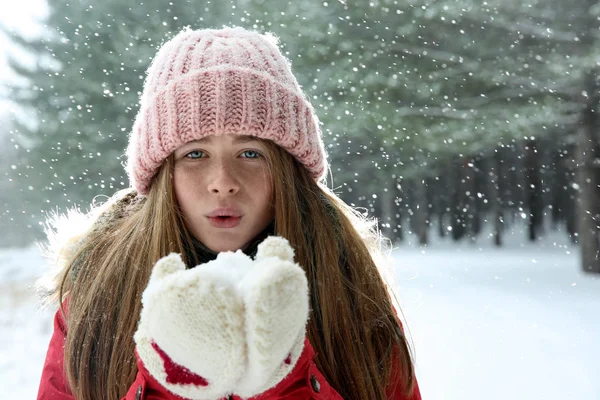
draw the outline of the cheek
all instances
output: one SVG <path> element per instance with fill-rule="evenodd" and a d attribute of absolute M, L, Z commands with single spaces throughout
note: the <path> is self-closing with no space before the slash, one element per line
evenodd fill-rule
<path fill-rule="evenodd" d="M 270 202 L 272 195 L 272 180 L 270 175 L 266 166 L 262 165 L 251 168 L 240 169 L 239 181 L 244 182 L 245 191 L 259 206 L 266 202 Z"/>
<path fill-rule="evenodd" d="M 173 174 L 173 186 L 177 201 L 180 203 L 181 200 L 183 196 L 182 195 L 182 191 L 185 186 L 186 186 L 183 181 L 184 181 L 184 177 L 182 176 L 181 172 L 176 169 Z"/>
<path fill-rule="evenodd" d="M 273 200 L 273 196 L 272 179 L 270 175 L 266 169 L 261 173 L 255 175 L 253 186 L 256 194 L 257 199 L 262 207 L 266 210 L 271 209 Z"/>
<path fill-rule="evenodd" d="M 184 169 L 179 169 L 175 168 L 173 175 L 173 184 L 176 200 L 185 216 L 187 213 L 187 204 L 193 201 L 194 192 L 193 177 Z"/>
<path fill-rule="evenodd" d="M 268 167 L 263 163 L 258 163 L 254 164 L 241 164 L 237 166 L 235 174 L 238 182 L 243 183 L 246 188 L 255 194 L 260 190 L 262 192 L 271 191 L 272 182 Z"/>

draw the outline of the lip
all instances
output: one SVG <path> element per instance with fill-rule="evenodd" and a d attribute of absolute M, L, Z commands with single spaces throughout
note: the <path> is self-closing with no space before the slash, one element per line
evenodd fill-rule
<path fill-rule="evenodd" d="M 223 208 L 218 208 L 210 212 L 206 216 L 211 226 L 224 229 L 233 228 L 239 225 L 243 216 L 241 212 L 234 208 L 230 207 L 221 207 Z"/>
<path fill-rule="evenodd" d="M 218 208 L 214 210 L 207 214 L 206 213 L 206 217 L 210 218 L 221 217 L 226 216 L 236 218 L 240 218 L 244 215 L 241 212 L 234 208 L 230 207 L 224 207 L 222 208 Z"/>
<path fill-rule="evenodd" d="M 242 217 L 229 217 L 225 218 L 219 217 L 208 217 L 208 220 L 211 225 L 212 226 L 216 228 L 233 228 L 239 225 L 241 221 Z"/>

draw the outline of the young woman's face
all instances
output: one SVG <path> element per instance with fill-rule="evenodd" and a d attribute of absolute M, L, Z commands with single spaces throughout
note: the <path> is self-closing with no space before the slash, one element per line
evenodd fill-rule
<path fill-rule="evenodd" d="M 177 201 L 185 219 L 188 228 L 197 239 L 214 252 L 242 250 L 262 231 L 267 227 L 274 218 L 272 181 L 265 158 L 266 146 L 261 142 L 249 136 L 231 135 L 209 136 L 203 139 L 186 143 L 174 152 L 175 161 L 173 181 Z"/>

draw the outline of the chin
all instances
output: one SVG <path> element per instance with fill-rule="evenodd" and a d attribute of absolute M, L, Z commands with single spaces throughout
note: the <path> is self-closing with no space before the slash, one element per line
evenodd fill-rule
<path fill-rule="evenodd" d="M 231 243 L 216 243 L 211 245 L 207 245 L 208 248 L 217 253 L 221 252 L 225 252 L 229 251 L 234 252 L 240 249 L 242 249 L 242 245 L 239 245 Z"/>

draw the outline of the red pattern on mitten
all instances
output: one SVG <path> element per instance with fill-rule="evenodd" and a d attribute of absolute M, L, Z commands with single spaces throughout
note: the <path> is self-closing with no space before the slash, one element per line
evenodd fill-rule
<path fill-rule="evenodd" d="M 166 382 L 173 384 L 180 384 L 184 385 L 189 384 L 200 386 L 208 386 L 206 379 L 199 375 L 194 373 L 185 367 L 176 363 L 154 342 L 152 342 L 152 346 L 163 360 L 166 377 Z"/>

